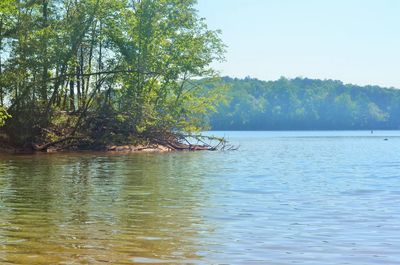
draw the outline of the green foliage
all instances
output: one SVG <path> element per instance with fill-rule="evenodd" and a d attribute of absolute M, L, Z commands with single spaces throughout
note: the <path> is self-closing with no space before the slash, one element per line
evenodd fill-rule
<path fill-rule="evenodd" d="M 85 0 L 77 1 L 61 0 L 25 1 L 5 0 L 0 3 L 1 24 L 0 33 L 1 62 L 0 103 L 12 116 L 3 128 L 20 143 L 41 142 L 71 134 L 77 134 L 93 138 L 100 137 L 104 143 L 110 138 L 130 139 L 134 136 L 145 136 L 157 132 L 185 131 L 192 132 L 205 128 L 204 122 L 208 112 L 213 111 L 222 94 L 221 89 L 207 90 L 191 81 L 203 78 L 213 78 L 217 75 L 210 66 L 214 60 L 223 60 L 224 46 L 219 37 L 219 32 L 209 30 L 194 8 L 196 0 L 110 0 Z M 53 133 L 42 133 L 49 130 Z"/>
<path fill-rule="evenodd" d="M 329 80 L 315 80 L 304 78 L 287 79 L 283 78 L 276 81 L 266 82 L 251 78 L 241 79 L 234 79 L 226 77 L 221 82 L 214 84 L 219 86 L 223 84 L 230 86 L 228 97 L 230 99 L 229 104 L 221 104 L 218 109 L 218 113 L 211 117 L 212 128 L 220 130 L 276 130 L 327 129 L 400 129 L 400 108 L 398 103 L 400 99 L 400 90 L 383 88 L 375 86 L 362 87 L 351 85 L 346 85 L 339 81 Z"/>
<path fill-rule="evenodd" d="M 0 127 L 3 126 L 4 126 L 6 120 L 10 118 L 11 118 L 11 117 L 4 108 L 0 107 Z"/>

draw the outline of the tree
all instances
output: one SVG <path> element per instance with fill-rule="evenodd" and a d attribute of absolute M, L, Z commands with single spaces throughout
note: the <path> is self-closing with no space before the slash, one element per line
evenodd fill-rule
<path fill-rule="evenodd" d="M 1 77 L 0 96 L 2 107 L 13 116 L 7 121 L 3 129 L 17 145 L 32 145 L 81 138 L 92 144 L 104 144 L 115 141 L 126 142 L 133 138 L 144 139 L 166 135 L 179 131 L 192 132 L 202 130 L 207 112 L 215 110 L 216 102 L 221 98 L 220 89 L 205 89 L 192 80 L 203 78 L 212 78 L 217 75 L 210 65 L 213 60 L 223 60 L 224 47 L 219 37 L 219 32 L 209 30 L 194 8 L 196 0 L 42 0 L 38 1 L 6 0 L 0 4 L 1 23 L 0 32 L 1 58 L 0 65 Z"/>

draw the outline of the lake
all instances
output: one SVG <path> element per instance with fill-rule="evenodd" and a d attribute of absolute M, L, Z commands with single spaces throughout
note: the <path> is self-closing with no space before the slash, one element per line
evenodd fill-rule
<path fill-rule="evenodd" d="M 0 155 L 0 264 L 248 264 L 333 264 L 367 265 L 372 264 L 400 264 L 400 131 L 331 131 L 327 132 L 212 132 L 217 135 L 225 135 L 233 144 L 241 146 L 238 151 L 215 152 L 188 152 L 160 154 L 65 153 L 30 155 Z"/>

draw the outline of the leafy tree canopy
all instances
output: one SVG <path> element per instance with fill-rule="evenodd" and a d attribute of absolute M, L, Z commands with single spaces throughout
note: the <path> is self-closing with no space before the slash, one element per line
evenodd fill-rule
<path fill-rule="evenodd" d="M 145 139 L 178 131 L 193 132 L 204 129 L 204 118 L 210 111 L 215 110 L 215 104 L 222 97 L 219 89 L 207 90 L 191 81 L 201 78 L 214 78 L 216 74 L 209 64 L 216 60 L 223 60 L 224 46 L 219 37 L 219 32 L 210 30 L 194 8 L 196 0 L 42 0 L 38 1 L 18 0 L 2 0 L 0 6 L 0 46 L 1 50 L 0 71 L 0 113 L 8 112 L 12 117 L 5 121 L 5 114 L 1 114 L 0 119 L 4 131 L 10 136 L 15 144 L 22 145 L 40 144 L 63 139 L 85 139 L 87 145 L 127 142 L 134 138 Z"/>

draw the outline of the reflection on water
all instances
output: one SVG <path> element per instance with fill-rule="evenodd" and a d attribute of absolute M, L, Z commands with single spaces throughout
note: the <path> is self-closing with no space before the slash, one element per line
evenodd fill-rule
<path fill-rule="evenodd" d="M 190 171 L 198 170 L 194 164 L 199 157 L 195 154 L 139 155 L 116 155 L 110 156 L 98 155 L 58 154 L 47 155 L 3 157 L 0 166 L 0 187 L 1 195 L 0 218 L 0 262 L 8 264 L 47 264 L 64 263 L 91 264 L 102 263 L 121 264 L 162 260 L 183 261 L 200 259 L 196 239 L 202 233 L 208 233 L 213 229 L 204 223 L 200 212 L 202 208 L 207 207 L 208 194 L 203 188 L 202 180 L 198 173 Z"/>
<path fill-rule="evenodd" d="M 155 154 L 138 154 L 106 155 L 101 153 L 0 156 L 0 264 L 247 264 L 400 264 L 400 156 L 400 132 L 375 132 L 373 137 L 366 132 L 246 132 L 227 133 L 233 142 L 241 145 L 240 151 Z M 382 141 L 385 136 L 390 141 Z"/>

